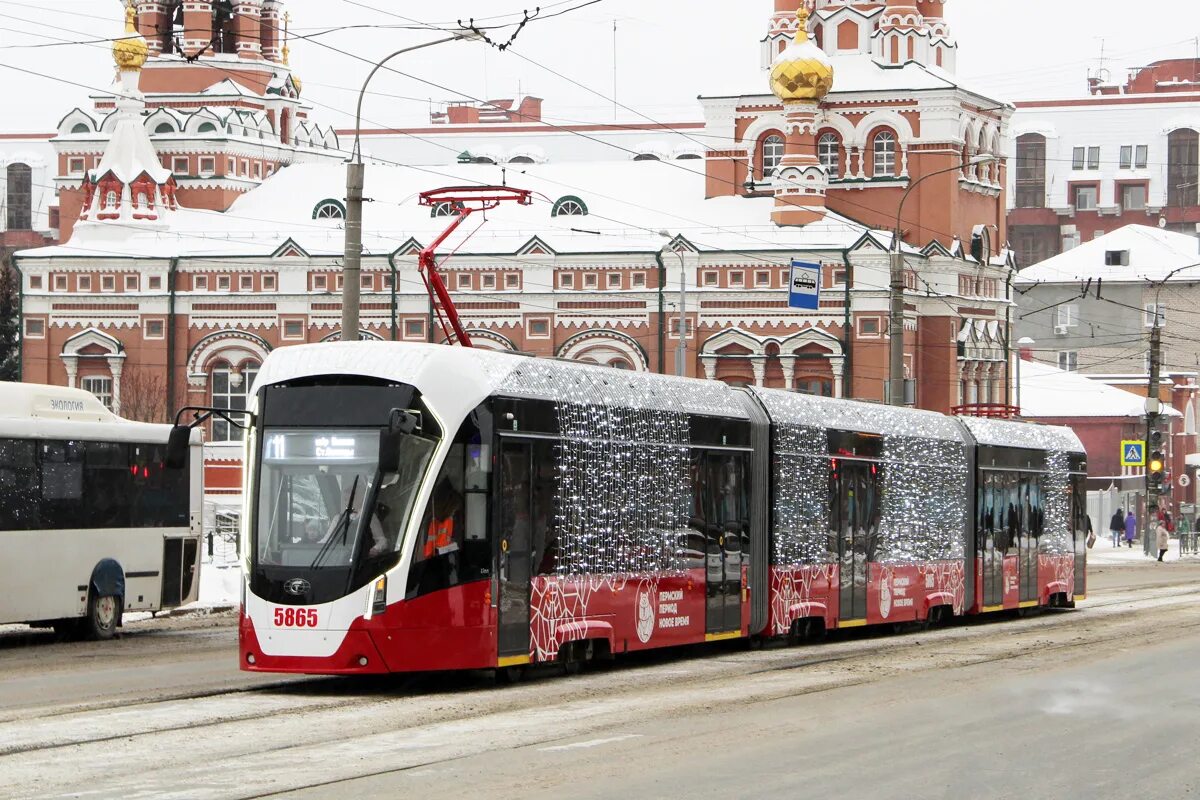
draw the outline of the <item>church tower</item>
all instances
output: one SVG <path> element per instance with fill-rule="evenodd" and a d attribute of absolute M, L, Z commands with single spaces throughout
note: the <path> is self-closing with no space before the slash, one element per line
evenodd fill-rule
<path fill-rule="evenodd" d="M 829 183 L 828 171 L 817 159 L 816 136 L 820 102 L 833 87 L 834 75 L 830 61 L 823 51 L 808 39 L 809 7 L 804 4 L 795 15 L 794 39 L 774 60 L 770 76 L 772 92 L 783 102 L 785 121 L 784 127 L 785 141 L 784 154 L 772 178 L 775 203 L 772 219 L 778 225 L 802 225 L 821 220 L 826 214 L 826 193 Z"/>

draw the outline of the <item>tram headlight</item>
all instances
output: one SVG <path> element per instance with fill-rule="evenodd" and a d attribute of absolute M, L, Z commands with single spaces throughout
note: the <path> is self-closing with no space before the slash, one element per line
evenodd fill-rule
<path fill-rule="evenodd" d="M 382 614 L 386 611 L 387 605 L 387 580 L 386 576 L 380 576 L 374 583 L 373 591 L 372 616 Z"/>

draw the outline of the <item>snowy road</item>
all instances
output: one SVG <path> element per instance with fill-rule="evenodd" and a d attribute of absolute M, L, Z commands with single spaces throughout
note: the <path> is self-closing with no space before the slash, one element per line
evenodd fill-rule
<path fill-rule="evenodd" d="M 745 796 L 736 783 L 751 774 L 766 792 L 838 787 L 835 778 L 856 780 L 881 765 L 860 751 L 867 741 L 894 757 L 938 741 L 938 721 L 973 701 L 997 717 L 997 741 L 979 741 L 984 772 L 1009 757 L 1021 762 L 1020 725 L 1030 719 L 1029 764 L 1047 756 L 1038 736 L 1060 737 L 1067 754 L 1079 755 L 1071 741 L 1112 720 L 1126 737 L 1141 729 L 1171 732 L 1172 712 L 1197 716 L 1200 688 L 1182 681 L 1173 695 L 1157 680 L 1145 685 L 1165 708 L 1150 718 L 1145 696 L 1122 698 L 1119 676 L 1145 667 L 1120 661 L 1166 650 L 1169 664 L 1200 652 L 1200 567 L 1179 565 L 1111 569 L 1097 575 L 1086 611 L 1046 613 L 1034 618 L 961 625 L 907 636 L 856 635 L 814 647 L 747 651 L 734 646 L 633 658 L 616 669 L 565 679 L 551 673 L 503 690 L 480 675 L 365 680 L 264 678 L 235 671 L 229 620 L 172 621 L 166 630 L 138 630 L 110 645 L 34 643 L 20 648 L 0 634 L 0 797 L 167 798 L 470 796 L 664 796 L 687 784 L 691 795 Z M 809 754 L 805 770 L 763 774 L 770 764 L 792 752 Z M 948 752 L 960 753 L 972 740 L 968 729 L 944 740 Z M 1130 790 L 1119 772 L 1107 777 Z"/>

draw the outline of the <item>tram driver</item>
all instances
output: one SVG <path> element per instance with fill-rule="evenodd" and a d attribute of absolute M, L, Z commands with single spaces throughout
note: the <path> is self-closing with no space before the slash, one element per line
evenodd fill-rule
<path fill-rule="evenodd" d="M 357 497 L 353 497 L 355 482 L 348 480 L 342 485 L 340 495 L 340 511 L 331 517 L 327 526 L 323 532 L 317 521 L 311 520 L 306 524 L 303 539 L 295 540 L 301 543 L 312 545 L 321 545 L 327 542 L 330 537 L 336 534 L 344 527 L 346 531 L 353 531 L 360 514 L 358 506 L 351 506 L 352 500 L 356 503 L 361 501 L 361 491 Z M 369 531 L 373 542 L 368 556 L 374 557 L 383 553 L 388 548 L 388 542 L 377 510 L 370 514 Z M 349 507 L 349 520 L 342 520 Z"/>

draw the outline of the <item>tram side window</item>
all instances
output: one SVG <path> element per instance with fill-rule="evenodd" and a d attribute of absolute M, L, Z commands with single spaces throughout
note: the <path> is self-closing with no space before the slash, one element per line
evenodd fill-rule
<path fill-rule="evenodd" d="M 559 563 L 560 547 L 556 523 L 556 510 L 555 505 L 557 493 L 555 482 L 556 466 L 559 461 L 556 455 L 560 444 L 543 440 L 535 442 L 533 451 L 532 521 L 532 539 L 534 574 L 541 575 L 555 574 Z"/>
<path fill-rule="evenodd" d="M 31 441 L 8 439 L 0 439 L 0 530 L 27 530 L 40 528 L 40 489 L 36 465 L 36 445 Z"/>
<path fill-rule="evenodd" d="M 1018 477 L 1013 474 L 1004 475 L 1006 506 L 1006 523 L 1005 551 L 1006 555 L 1017 555 L 1021 528 L 1021 507 L 1020 486 Z"/>

